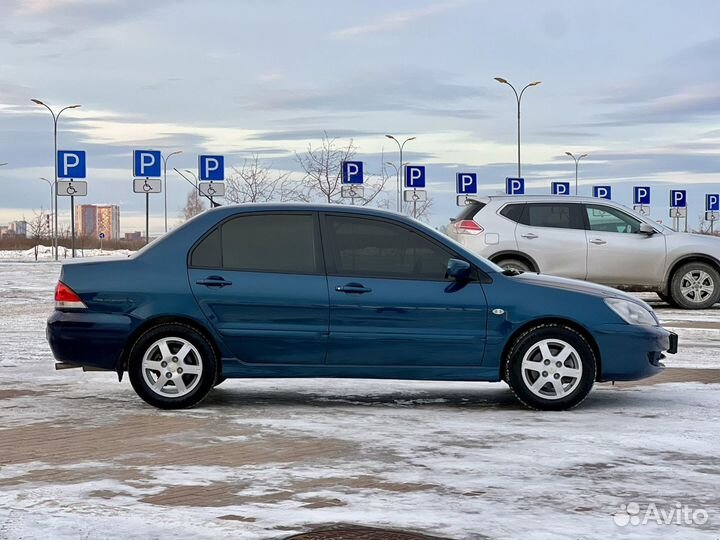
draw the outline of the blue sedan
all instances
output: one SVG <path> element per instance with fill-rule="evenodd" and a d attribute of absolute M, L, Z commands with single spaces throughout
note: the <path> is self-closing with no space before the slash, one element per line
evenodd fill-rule
<path fill-rule="evenodd" d="M 127 373 L 137 394 L 150 405 L 165 409 L 193 407 L 226 378 L 323 377 L 483 381 L 505 381 L 523 404 L 536 409 L 561 410 L 579 405 L 597 381 L 642 379 L 662 371 L 664 352 L 677 352 L 677 336 L 662 328 L 651 308 L 639 299 L 616 290 L 579 281 L 501 269 L 434 230 L 408 218 L 385 211 L 347 206 L 258 204 L 220 207 L 203 213 L 127 259 L 65 263 L 55 293 L 55 310 L 47 322 L 47 338 L 60 367 L 76 366 Z"/>

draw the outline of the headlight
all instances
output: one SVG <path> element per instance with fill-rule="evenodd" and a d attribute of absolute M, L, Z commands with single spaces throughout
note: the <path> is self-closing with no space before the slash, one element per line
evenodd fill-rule
<path fill-rule="evenodd" d="M 658 322 L 652 312 L 640 305 L 630 301 L 618 298 L 606 298 L 605 303 L 616 313 L 629 324 L 638 325 L 657 326 Z"/>

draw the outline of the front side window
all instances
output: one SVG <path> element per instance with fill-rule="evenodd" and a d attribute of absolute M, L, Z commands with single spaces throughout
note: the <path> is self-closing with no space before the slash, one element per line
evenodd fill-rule
<path fill-rule="evenodd" d="M 442 247 L 419 234 L 402 226 L 385 221 L 345 216 L 328 215 L 325 222 L 329 246 L 328 266 L 334 274 L 346 276 L 382 277 L 421 280 L 444 280 L 448 261 L 453 255 Z"/>
<path fill-rule="evenodd" d="M 597 205 L 586 205 L 586 211 L 590 230 L 601 232 L 626 233 L 638 233 L 639 231 L 641 222 L 619 210 L 609 207 Z"/>
<path fill-rule="evenodd" d="M 559 228 L 570 229 L 583 229 L 581 217 L 580 216 L 578 205 L 567 204 L 541 203 L 526 204 L 521 223 L 534 227 Z"/>
<path fill-rule="evenodd" d="M 315 234 L 315 222 L 312 214 L 248 214 L 231 219 L 220 226 L 207 236 L 194 250 L 191 256 L 191 265 L 197 267 L 220 268 L 243 271 L 300 274 L 318 273 L 321 267 Z"/>

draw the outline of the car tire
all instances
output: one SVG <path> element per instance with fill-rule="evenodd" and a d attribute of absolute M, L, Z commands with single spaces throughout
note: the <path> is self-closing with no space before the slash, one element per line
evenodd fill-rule
<path fill-rule="evenodd" d="M 657 296 L 661 299 L 660 300 L 668 304 L 673 307 L 677 307 L 677 305 L 674 301 L 671 296 L 661 292 L 656 292 Z"/>
<path fill-rule="evenodd" d="M 532 268 L 526 263 L 520 259 L 510 258 L 506 258 L 496 261 L 497 265 L 504 269 L 510 269 L 517 270 L 521 272 L 533 272 Z"/>
<path fill-rule="evenodd" d="M 686 309 L 706 309 L 717 303 L 720 296 L 720 273 L 712 266 L 703 262 L 691 262 L 683 265 L 674 272 L 670 282 L 670 294 L 673 301 L 677 306 Z"/>
<path fill-rule="evenodd" d="M 226 381 L 226 377 L 222 376 L 218 376 L 216 379 L 214 384 L 213 387 L 216 387 L 220 385 L 225 381 Z"/>
<path fill-rule="evenodd" d="M 550 323 L 539 325 L 529 329 L 516 338 L 506 358 L 505 367 L 505 379 L 517 399 L 527 407 L 538 410 L 556 411 L 570 409 L 579 405 L 588 395 L 593 387 L 596 376 L 597 359 L 593 349 L 584 336 L 575 330 L 562 324 Z"/>
<path fill-rule="evenodd" d="M 218 361 L 215 351 L 204 335 L 189 325 L 178 323 L 167 323 L 153 327 L 139 336 L 130 350 L 128 369 L 130 381 L 137 394 L 147 403 L 161 409 L 180 409 L 195 406 L 203 400 L 215 384 L 218 370 Z"/>

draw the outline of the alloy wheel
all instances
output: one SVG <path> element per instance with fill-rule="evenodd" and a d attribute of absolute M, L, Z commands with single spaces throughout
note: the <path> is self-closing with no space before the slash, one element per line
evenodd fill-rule
<path fill-rule="evenodd" d="M 682 276 L 680 284 L 680 290 L 682 295 L 689 301 L 695 303 L 702 303 L 714 293 L 715 285 L 712 276 L 703 270 L 697 269 L 688 272 Z"/>
<path fill-rule="evenodd" d="M 143 357 L 141 365 L 143 378 L 149 389 L 160 396 L 175 398 L 183 396 L 193 391 L 200 381 L 203 367 L 201 355 L 193 344 L 183 338 L 175 337 L 167 337 L 154 342 L 146 351 Z"/>
<path fill-rule="evenodd" d="M 579 353 L 571 344 L 559 339 L 544 339 L 531 346 L 524 355 L 521 365 L 522 379 L 528 389 L 535 395 L 542 398 L 551 400 L 560 399 L 572 393 L 580 383 L 582 375 L 582 364 Z"/>

